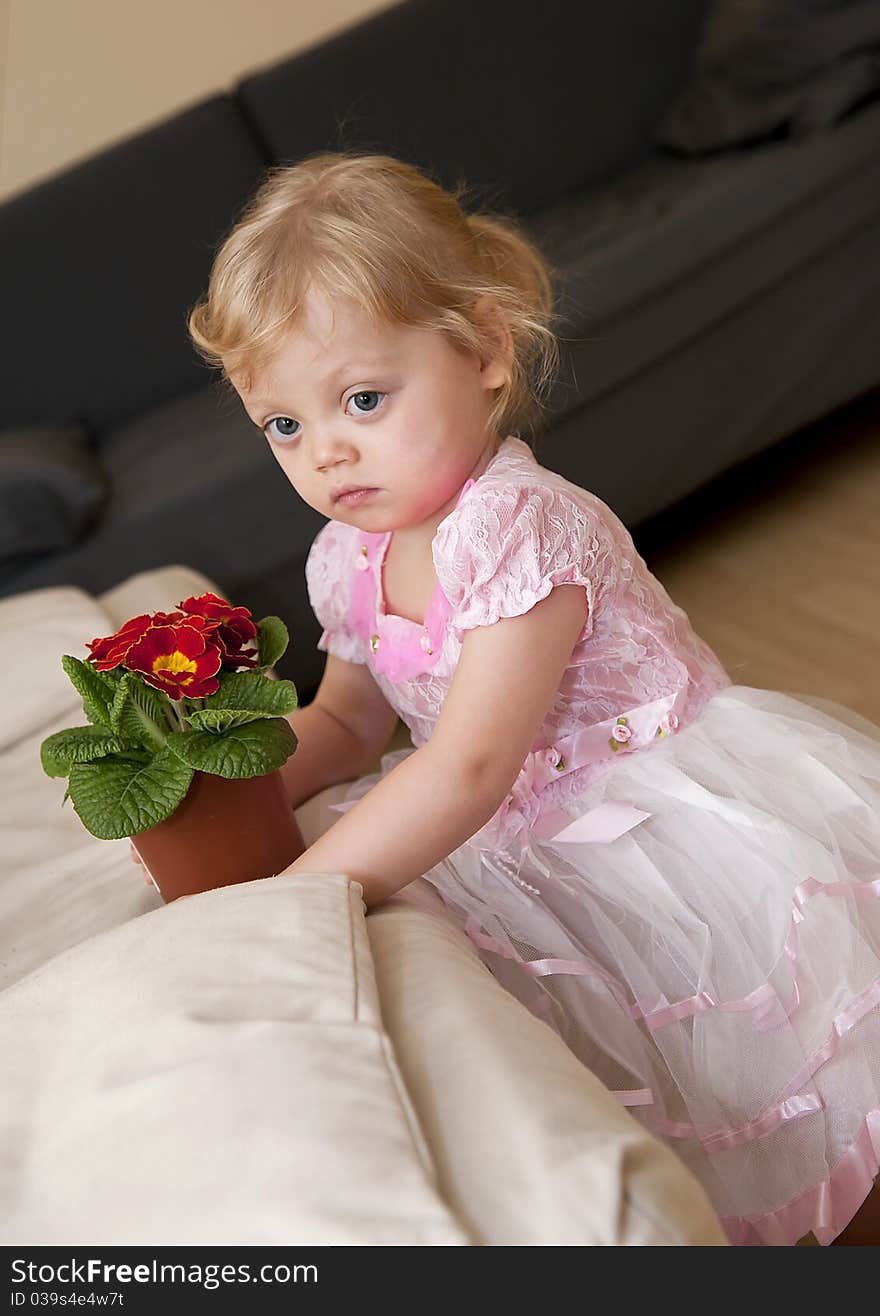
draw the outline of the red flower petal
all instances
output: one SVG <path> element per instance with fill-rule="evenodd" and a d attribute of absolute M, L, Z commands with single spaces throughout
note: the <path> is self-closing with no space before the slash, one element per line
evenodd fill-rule
<path fill-rule="evenodd" d="M 192 596 L 180 602 L 178 606 L 189 613 L 212 619 L 222 624 L 223 632 L 228 629 L 229 635 L 224 635 L 227 646 L 231 651 L 258 634 L 258 629 L 252 618 L 250 610 L 245 607 L 234 607 L 226 600 L 209 591 L 199 596 Z"/>
<path fill-rule="evenodd" d="M 120 629 L 113 635 L 92 640 L 86 646 L 91 652 L 87 661 L 92 662 L 98 670 L 109 670 L 119 665 L 123 660 L 128 649 L 151 625 L 150 614 L 143 614 L 126 621 Z"/>
<path fill-rule="evenodd" d="M 214 679 L 222 664 L 222 653 L 215 644 L 206 644 L 206 638 L 200 627 L 192 624 L 193 618 L 171 626 L 152 627 L 126 654 L 126 667 L 140 674 L 147 683 L 165 692 L 172 698 L 200 698 L 219 690 L 219 682 Z"/>

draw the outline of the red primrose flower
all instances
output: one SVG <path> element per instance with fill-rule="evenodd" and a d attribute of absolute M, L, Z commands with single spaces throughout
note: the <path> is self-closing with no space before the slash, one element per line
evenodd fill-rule
<path fill-rule="evenodd" d="M 235 607 L 214 593 L 207 592 L 181 601 L 176 612 L 144 614 L 128 619 L 113 635 L 97 638 L 86 644 L 91 653 L 87 660 L 99 671 L 111 670 L 121 665 L 141 676 L 145 682 L 173 699 L 207 697 L 220 689 L 217 674 L 221 669 L 234 670 L 259 666 L 254 649 L 243 648 L 257 637 L 258 629 L 247 607 Z"/>

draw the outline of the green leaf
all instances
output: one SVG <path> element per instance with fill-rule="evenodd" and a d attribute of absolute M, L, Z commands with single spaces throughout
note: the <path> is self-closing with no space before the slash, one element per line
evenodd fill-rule
<path fill-rule="evenodd" d="M 259 663 L 262 668 L 271 667 L 285 654 L 289 644 L 289 633 L 287 627 L 278 616 L 268 616 L 257 622 L 258 630 Z"/>
<path fill-rule="evenodd" d="M 273 714 L 258 711 L 238 710 L 205 709 L 187 712 L 187 720 L 191 729 L 222 734 L 233 728 L 253 722 L 270 718 Z"/>
<path fill-rule="evenodd" d="M 132 741 L 154 751 L 162 750 L 168 735 L 168 724 L 163 711 L 163 696 L 143 681 L 137 674 L 127 671 L 117 687 L 110 712 L 111 728 Z"/>
<path fill-rule="evenodd" d="M 94 666 L 71 655 L 64 654 L 61 659 L 63 669 L 83 699 L 83 707 L 89 720 L 111 729 L 110 722 L 110 711 L 117 684 L 110 674 L 98 671 Z"/>
<path fill-rule="evenodd" d="M 50 777 L 68 776 L 74 764 L 90 762 L 130 748 L 130 742 L 124 737 L 114 734 L 102 726 L 67 728 L 44 739 L 40 748 L 41 763 L 44 771 Z"/>
<path fill-rule="evenodd" d="M 222 736 L 208 731 L 192 730 L 170 733 L 166 747 L 192 768 L 230 779 L 248 778 L 266 774 L 280 768 L 297 748 L 298 740 L 288 722 L 283 717 L 253 722 L 230 730 Z"/>
<path fill-rule="evenodd" d="M 201 709 L 186 710 L 186 719 L 194 727 L 201 712 L 221 710 L 252 721 L 255 715 L 271 718 L 283 717 L 298 706 L 297 692 L 293 682 L 286 680 L 273 680 L 255 671 L 238 673 L 225 672 L 220 678 L 220 686 L 216 693 L 205 698 Z"/>
<path fill-rule="evenodd" d="M 83 699 L 83 711 L 89 722 L 93 725 L 103 725 L 100 717 L 92 705 L 87 700 Z"/>
<path fill-rule="evenodd" d="M 143 763 L 131 757 L 112 756 L 95 762 L 75 765 L 70 772 L 69 790 L 75 811 L 88 831 L 99 839 L 117 839 L 133 836 L 164 820 L 174 812 L 186 795 L 194 772 L 167 747 Z"/>

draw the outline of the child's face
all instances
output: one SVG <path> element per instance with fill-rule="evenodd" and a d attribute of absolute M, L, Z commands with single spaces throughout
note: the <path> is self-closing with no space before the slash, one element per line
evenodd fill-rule
<path fill-rule="evenodd" d="M 305 301 L 303 321 L 291 332 L 269 371 L 247 393 L 235 384 L 250 419 L 264 432 L 277 461 L 300 496 L 323 515 L 370 532 L 434 526 L 454 507 L 464 482 L 482 471 L 503 437 L 485 432 L 494 391 L 510 376 L 510 339 L 495 359 L 485 363 L 456 351 L 441 333 L 409 327 L 377 327 L 359 308 L 337 303 L 332 307 L 316 294 Z M 360 503 L 333 502 L 333 493 L 345 485 L 377 490 Z"/>

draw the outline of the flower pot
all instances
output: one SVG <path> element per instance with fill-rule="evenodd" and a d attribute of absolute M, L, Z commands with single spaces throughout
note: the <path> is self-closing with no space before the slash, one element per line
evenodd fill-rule
<path fill-rule="evenodd" d="M 282 780 L 280 769 L 271 773 L 245 779 L 229 779 L 196 770 L 189 791 L 171 816 L 130 839 L 165 903 L 210 889 L 277 875 L 302 854 L 306 847 Z"/>

